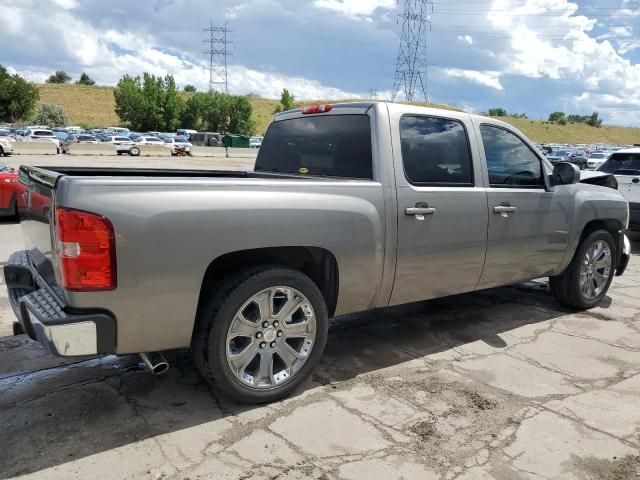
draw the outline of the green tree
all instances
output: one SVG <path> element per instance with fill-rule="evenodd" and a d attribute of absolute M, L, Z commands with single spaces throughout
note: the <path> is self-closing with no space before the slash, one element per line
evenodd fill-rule
<path fill-rule="evenodd" d="M 559 118 L 557 121 L 558 124 L 563 126 L 567 125 L 568 122 L 566 117 L 562 116 L 564 117 Z"/>
<path fill-rule="evenodd" d="M 557 111 L 550 114 L 548 120 L 549 122 L 553 122 L 556 123 L 560 121 L 560 119 L 565 118 L 565 113 L 563 112 Z"/>
<path fill-rule="evenodd" d="M 295 98 L 288 89 L 285 88 L 282 90 L 280 102 L 276 109 L 276 113 L 290 110 L 294 108 L 294 104 Z"/>
<path fill-rule="evenodd" d="M 198 130 L 206 130 L 224 133 L 233 133 L 247 135 L 251 135 L 255 132 L 256 126 L 252 118 L 252 105 L 248 96 L 234 96 L 215 92 L 213 93 L 195 93 L 186 103 L 182 117 L 182 125 L 186 128 L 192 128 Z"/>
<path fill-rule="evenodd" d="M 505 117 L 507 116 L 507 112 L 505 109 L 501 108 L 492 108 L 488 110 L 488 115 L 494 117 Z"/>
<path fill-rule="evenodd" d="M 78 81 L 74 82 L 78 85 L 82 85 L 91 86 L 95 85 L 96 82 L 87 74 L 83 72 L 80 77 Z"/>
<path fill-rule="evenodd" d="M 64 84 L 70 82 L 71 78 L 65 71 L 61 70 L 57 71 L 49 77 L 46 81 L 46 83 L 55 84 Z"/>
<path fill-rule="evenodd" d="M 39 105 L 32 120 L 33 123 L 39 125 L 46 125 L 50 127 L 62 127 L 69 124 L 69 119 L 63 107 L 59 105 L 48 103 L 44 103 Z"/>
<path fill-rule="evenodd" d="M 134 77 L 127 75 L 123 76 L 114 89 L 115 111 L 119 118 L 133 129 L 144 131 L 153 130 L 172 131 L 178 128 L 183 108 L 183 102 L 177 91 L 174 76 L 168 75 L 163 78 L 144 73 L 142 78 L 138 76 Z"/>
<path fill-rule="evenodd" d="M 197 91 L 196 87 L 190 84 L 188 84 L 184 86 L 183 90 L 186 92 L 194 93 Z"/>
<path fill-rule="evenodd" d="M 10 75 L 6 69 L 0 65 L 0 121 L 16 122 L 28 118 L 32 112 L 39 98 L 39 94 L 37 89 L 33 83 L 27 81 L 18 75 Z"/>
<path fill-rule="evenodd" d="M 591 126 L 598 128 L 601 127 L 603 120 L 599 119 L 599 115 L 598 112 L 593 112 L 589 119 L 586 123 Z"/>

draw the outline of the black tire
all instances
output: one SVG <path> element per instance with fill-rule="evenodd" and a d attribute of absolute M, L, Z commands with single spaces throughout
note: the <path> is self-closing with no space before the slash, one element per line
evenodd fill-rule
<path fill-rule="evenodd" d="M 137 147 L 133 147 L 129 150 L 129 154 L 132 156 L 139 156 L 140 154 L 140 149 Z"/>
<path fill-rule="evenodd" d="M 228 277 L 211 290 L 209 298 L 201 304 L 192 340 L 192 348 L 196 365 L 200 373 L 211 386 L 226 396 L 241 403 L 259 404 L 274 401 L 286 396 L 294 390 L 310 375 L 322 356 L 326 343 L 328 331 L 328 316 L 325 301 L 319 289 L 309 277 L 295 270 L 277 266 L 262 266 L 243 270 Z M 226 356 L 226 344 L 227 332 L 237 312 L 247 300 L 260 291 L 275 286 L 283 286 L 296 289 L 307 297 L 315 312 L 316 326 L 316 338 L 312 349 L 306 361 L 299 371 L 283 384 L 277 387 L 257 389 L 244 385 L 235 377 L 228 364 Z"/>
<path fill-rule="evenodd" d="M 5 155 L 3 148 L 0 145 L 0 157 L 6 156 Z"/>
<path fill-rule="evenodd" d="M 613 279 L 616 266 L 617 253 L 615 240 L 611 234 L 605 230 L 597 230 L 590 233 L 583 238 L 571 262 L 565 271 L 561 274 L 554 277 L 550 277 L 550 289 L 552 293 L 560 303 L 580 310 L 584 310 L 592 308 L 598 304 L 606 294 L 610 286 Z M 580 292 L 580 271 L 582 262 L 588 250 L 596 241 L 603 241 L 607 243 L 610 249 L 611 255 L 611 267 L 609 272 L 609 276 L 601 293 L 593 298 L 587 298 Z"/>

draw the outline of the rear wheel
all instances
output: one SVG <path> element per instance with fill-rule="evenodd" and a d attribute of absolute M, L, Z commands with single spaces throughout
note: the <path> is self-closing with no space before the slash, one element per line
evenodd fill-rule
<path fill-rule="evenodd" d="M 326 343 L 328 328 L 328 317 L 325 302 L 319 289 L 311 279 L 298 271 L 279 267 L 260 267 L 243 271 L 227 279 L 217 288 L 200 312 L 192 343 L 196 365 L 203 376 L 227 396 L 244 403 L 262 403 L 276 400 L 288 394 L 307 378 L 320 359 Z"/>
<path fill-rule="evenodd" d="M 586 236 L 582 241 L 570 265 L 561 275 L 550 278 L 550 288 L 555 297 L 562 303 L 578 309 L 587 309 L 595 306 L 606 294 L 612 282 L 615 270 L 616 247 L 615 242 L 611 234 L 604 230 L 597 230 Z"/>
<path fill-rule="evenodd" d="M 139 156 L 140 154 L 140 149 L 137 147 L 133 147 L 129 150 L 129 154 L 133 156 Z"/>

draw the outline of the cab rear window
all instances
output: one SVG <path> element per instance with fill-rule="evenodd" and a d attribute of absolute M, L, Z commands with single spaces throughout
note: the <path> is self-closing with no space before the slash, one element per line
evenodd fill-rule
<path fill-rule="evenodd" d="M 337 177 L 359 179 L 373 179 L 371 133 L 370 118 L 366 115 L 325 115 L 278 121 L 271 124 L 263 141 L 256 162 L 255 171 L 292 174 L 307 176 Z"/>

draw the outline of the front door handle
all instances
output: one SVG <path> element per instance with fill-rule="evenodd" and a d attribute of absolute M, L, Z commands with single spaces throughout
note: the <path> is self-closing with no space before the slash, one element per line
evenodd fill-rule
<path fill-rule="evenodd" d="M 428 204 L 424 203 L 418 203 L 413 207 L 409 207 L 404 210 L 406 215 L 414 216 L 418 220 L 424 220 L 426 215 L 432 215 L 436 213 L 436 209 L 428 206 Z"/>
<path fill-rule="evenodd" d="M 509 217 L 509 216 L 517 211 L 517 207 L 505 204 L 504 205 L 494 206 L 493 209 L 494 213 L 499 214 L 503 217 Z"/>

